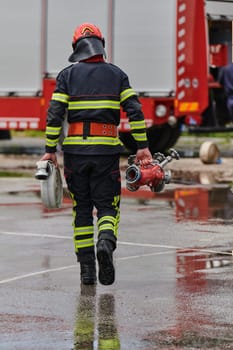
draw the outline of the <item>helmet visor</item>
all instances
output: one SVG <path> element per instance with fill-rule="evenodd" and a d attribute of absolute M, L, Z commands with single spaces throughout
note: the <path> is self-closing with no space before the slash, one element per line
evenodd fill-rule
<path fill-rule="evenodd" d="M 106 57 L 106 55 L 102 41 L 99 38 L 95 37 L 89 37 L 87 38 L 82 38 L 82 39 L 78 41 L 72 54 L 70 55 L 69 60 L 71 62 L 75 62 L 87 59 L 97 55 L 102 55 Z"/>

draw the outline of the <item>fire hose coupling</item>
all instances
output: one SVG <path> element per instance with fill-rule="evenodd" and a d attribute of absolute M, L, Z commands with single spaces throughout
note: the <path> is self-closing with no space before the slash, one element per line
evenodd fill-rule
<path fill-rule="evenodd" d="M 170 162 L 175 159 L 179 159 L 180 157 L 178 153 L 175 149 L 170 149 L 169 154 L 166 156 L 159 152 L 154 154 L 151 164 L 145 166 L 141 166 L 138 164 L 134 164 L 136 156 L 134 155 L 129 156 L 128 161 L 129 166 L 126 170 L 126 188 L 130 191 L 137 191 L 140 187 L 145 185 L 149 186 L 152 192 L 161 192 L 164 188 L 166 184 L 170 183 L 171 178 L 171 174 L 170 170 L 164 170 L 164 167 Z"/>
<path fill-rule="evenodd" d="M 51 172 L 52 162 L 47 160 L 41 160 L 43 161 L 39 161 L 35 164 L 37 165 L 37 170 L 35 174 L 35 178 L 39 180 L 46 180 Z"/>

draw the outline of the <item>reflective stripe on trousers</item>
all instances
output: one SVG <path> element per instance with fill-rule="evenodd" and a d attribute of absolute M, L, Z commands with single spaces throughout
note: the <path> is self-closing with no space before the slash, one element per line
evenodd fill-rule
<path fill-rule="evenodd" d="M 94 243 L 94 235 L 93 212 L 95 207 L 97 211 L 97 216 L 98 238 L 110 239 L 114 244 L 117 238 L 120 215 L 120 198 L 121 186 L 119 164 L 119 155 L 79 155 L 68 154 L 64 153 L 64 168 L 65 176 L 68 188 L 72 195 L 73 201 L 73 219 L 75 252 L 79 252 L 84 249 L 87 250 L 93 249 Z"/>

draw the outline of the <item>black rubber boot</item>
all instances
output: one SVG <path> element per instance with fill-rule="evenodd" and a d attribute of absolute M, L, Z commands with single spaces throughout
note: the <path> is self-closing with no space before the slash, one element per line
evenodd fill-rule
<path fill-rule="evenodd" d="M 96 268 L 95 263 L 80 262 L 81 278 L 81 283 L 87 285 L 92 285 L 96 283 Z"/>
<path fill-rule="evenodd" d="M 112 242 L 108 240 L 104 239 L 101 239 L 97 244 L 97 256 L 99 267 L 99 273 L 98 275 L 100 283 L 104 285 L 110 285 L 114 283 L 115 277 L 115 271 L 113 263 L 113 253 L 114 247 Z"/>
<path fill-rule="evenodd" d="M 78 260 L 80 263 L 80 271 L 81 283 L 87 285 L 92 285 L 96 283 L 96 268 L 95 255 L 94 250 L 93 252 L 89 253 L 91 252 L 80 254 L 78 254 Z"/>

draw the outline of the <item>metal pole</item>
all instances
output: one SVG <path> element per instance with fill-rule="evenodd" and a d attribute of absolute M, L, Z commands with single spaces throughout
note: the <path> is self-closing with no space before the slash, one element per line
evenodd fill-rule
<path fill-rule="evenodd" d="M 43 79 L 47 72 L 47 35 L 48 15 L 48 0 L 41 0 L 41 75 Z"/>
<path fill-rule="evenodd" d="M 115 0 L 109 0 L 108 7 L 108 27 L 107 34 L 108 52 L 108 61 L 112 63 L 114 62 L 114 28 L 115 10 Z"/>

